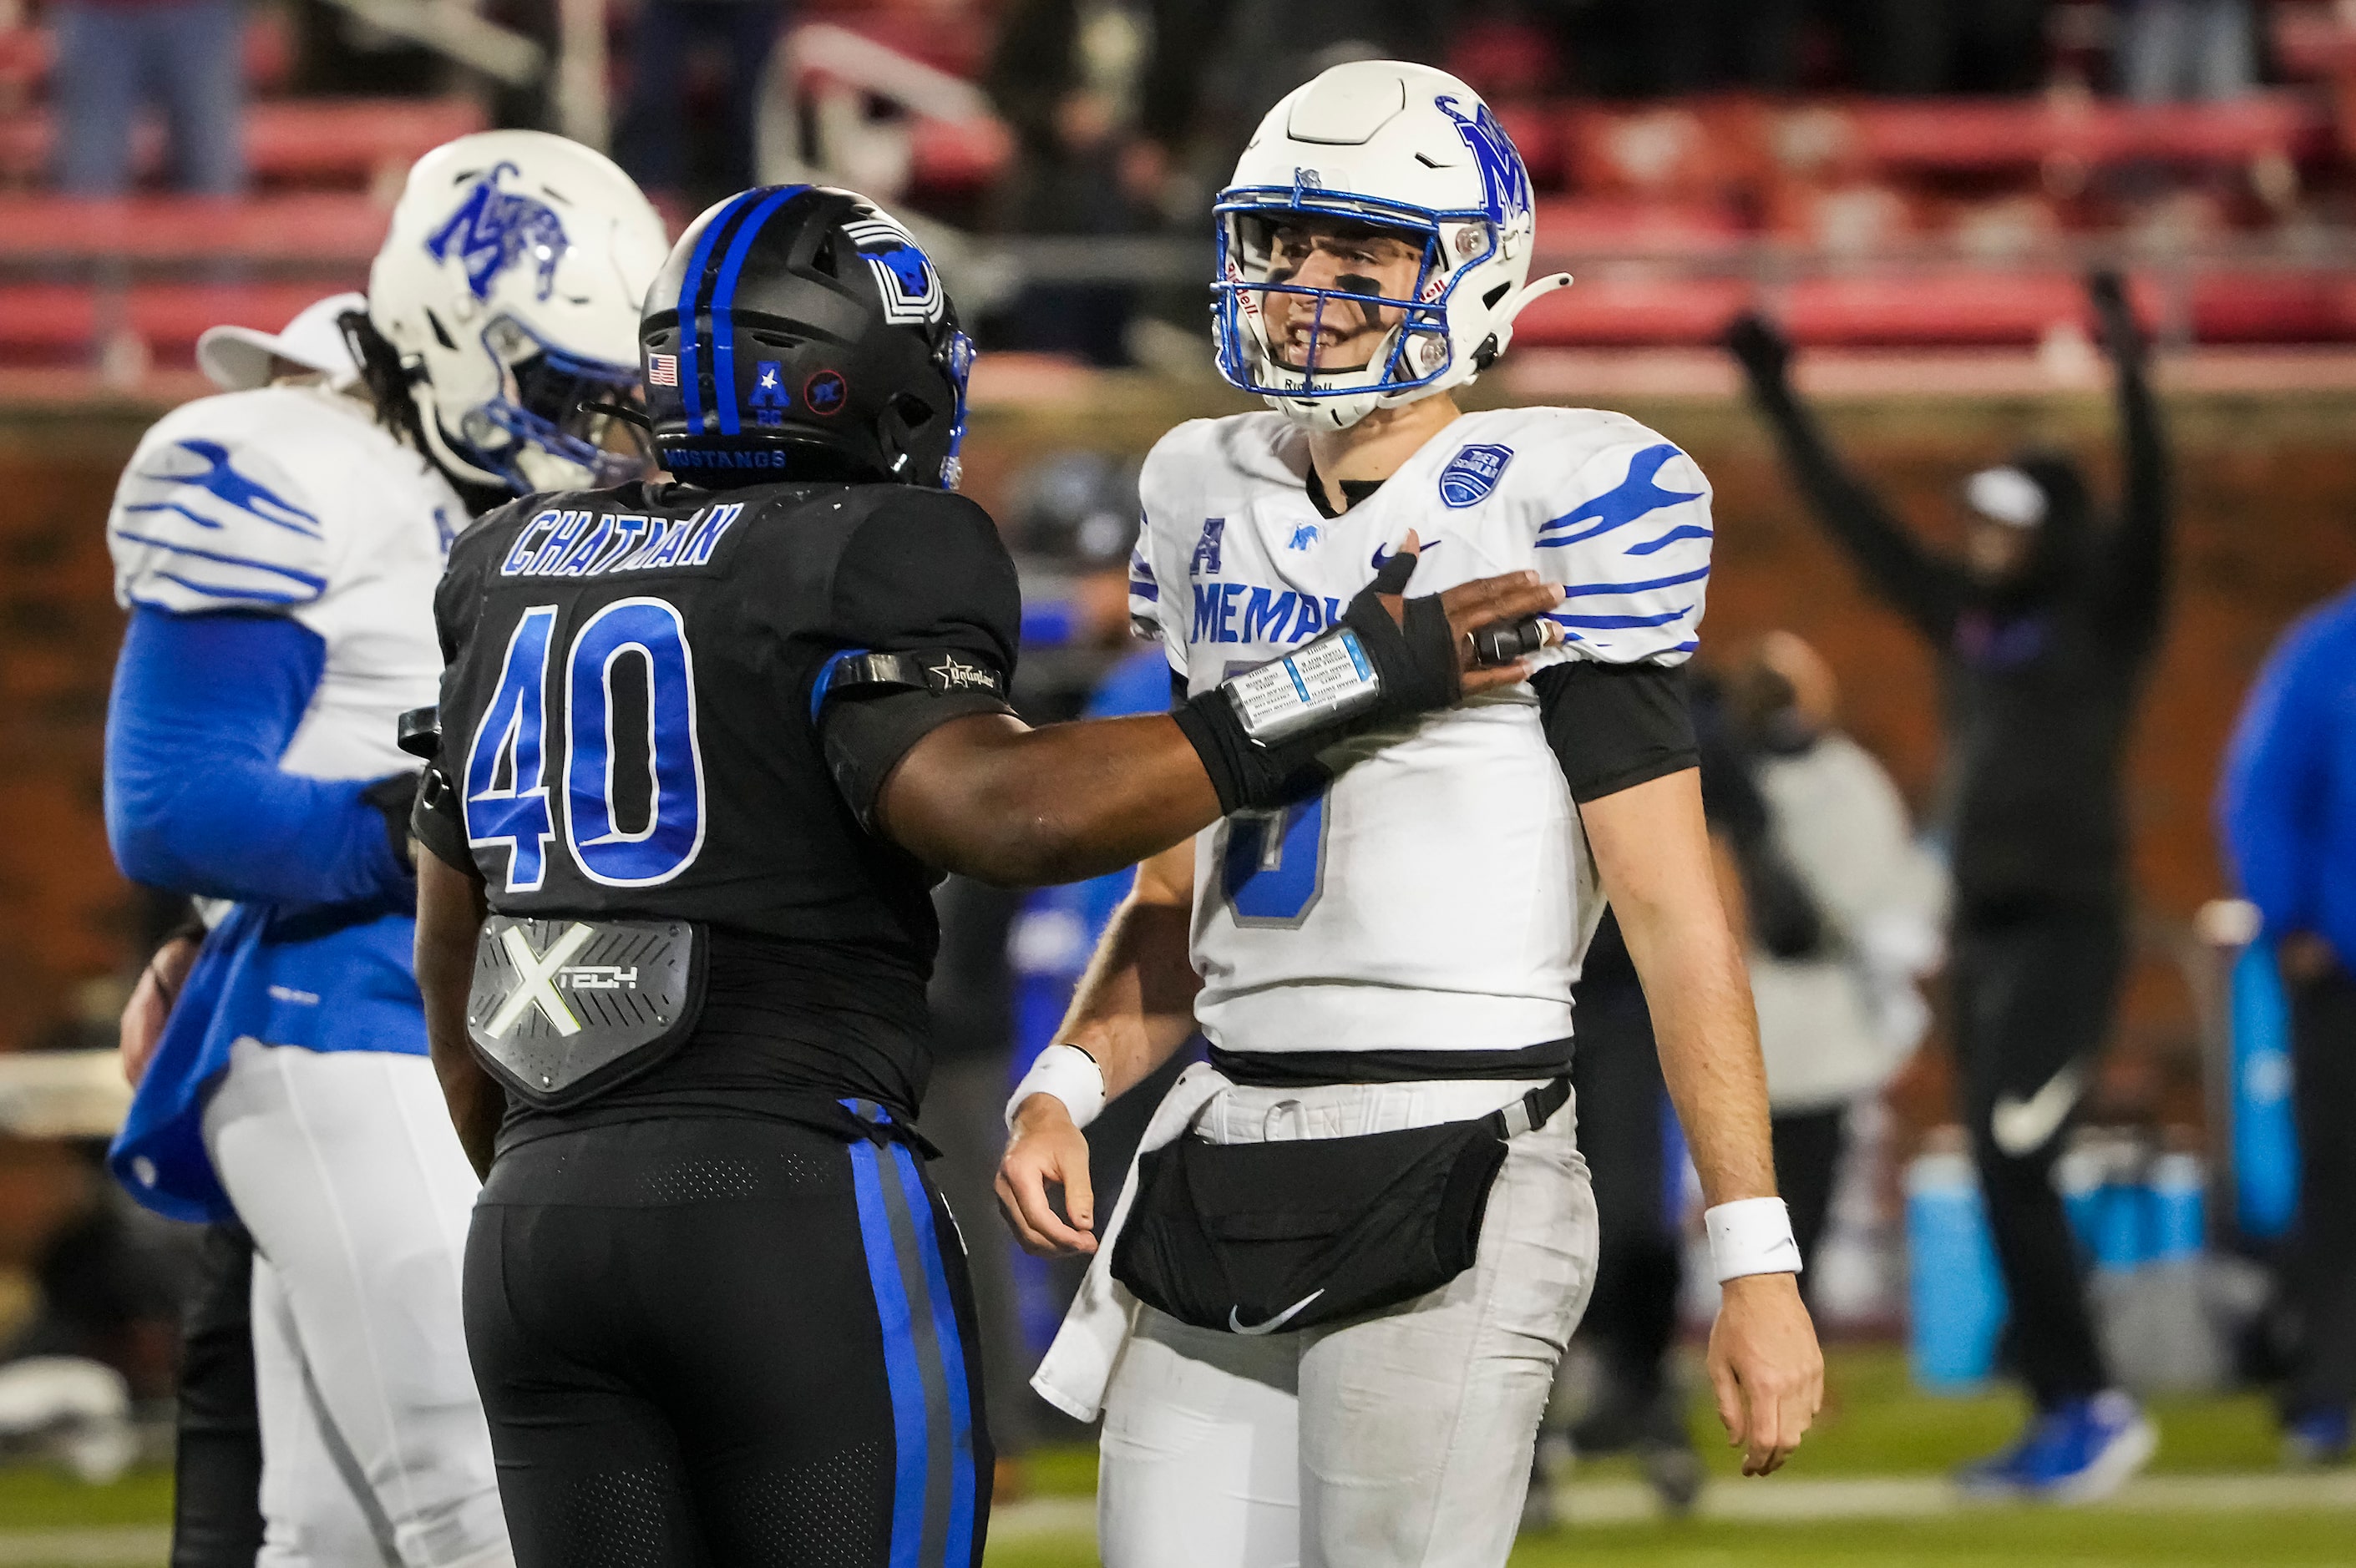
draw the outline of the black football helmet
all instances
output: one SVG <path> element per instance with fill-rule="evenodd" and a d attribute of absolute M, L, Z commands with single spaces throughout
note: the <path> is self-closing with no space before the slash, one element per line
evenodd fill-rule
<path fill-rule="evenodd" d="M 931 261 L 896 220 L 858 194 L 826 187 L 782 186 L 747 190 L 706 210 L 678 241 L 648 296 L 639 334 L 648 420 L 662 464 L 682 479 L 714 486 L 798 477 L 881 480 L 946 488 L 956 486 L 972 349 Z"/>

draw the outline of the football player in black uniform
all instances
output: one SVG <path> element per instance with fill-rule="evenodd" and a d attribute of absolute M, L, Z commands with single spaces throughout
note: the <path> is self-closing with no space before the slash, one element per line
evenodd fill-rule
<path fill-rule="evenodd" d="M 530 498 L 488 517 L 457 540 L 435 607 L 446 662 L 433 765 L 421 802 L 419 965 L 435 1061 L 463 1143 L 487 1178 L 466 1255 L 466 1322 L 519 1564 L 978 1564 L 991 1476 L 961 1246 L 912 1148 L 927 1067 L 925 987 L 937 933 L 926 890 L 947 869 L 1007 884 L 1065 881 L 1130 865 L 1237 808 L 1284 800 L 1341 733 L 1517 680 L 1558 592 L 1527 572 L 1404 599 L 1413 547 L 1321 637 L 1166 714 L 1027 730 L 1003 702 L 1021 614 L 1013 569 L 982 508 L 953 494 L 969 348 L 929 261 L 897 223 L 849 192 L 794 186 L 746 192 L 708 211 L 680 241 L 648 298 L 641 349 L 653 438 L 674 480 Z"/>

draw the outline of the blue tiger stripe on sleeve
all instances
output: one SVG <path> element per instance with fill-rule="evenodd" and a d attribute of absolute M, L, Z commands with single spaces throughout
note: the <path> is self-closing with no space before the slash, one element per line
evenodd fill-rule
<path fill-rule="evenodd" d="M 317 600 L 327 588 L 327 545 L 321 517 L 289 473 L 260 447 L 192 436 L 145 445 L 120 481 L 109 525 L 109 543 L 117 569 L 118 595 L 125 604 L 183 614 L 244 609 L 280 612 Z"/>

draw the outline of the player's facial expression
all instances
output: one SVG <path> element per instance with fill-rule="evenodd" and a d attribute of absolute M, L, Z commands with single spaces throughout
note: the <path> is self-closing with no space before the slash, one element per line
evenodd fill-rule
<path fill-rule="evenodd" d="M 1411 298 L 1422 268 L 1423 246 L 1419 240 L 1377 229 L 1334 220 L 1306 219 L 1278 223 L 1269 231 L 1269 281 L 1395 299 Z M 1324 301 L 1297 293 L 1272 292 L 1260 295 L 1269 343 L 1277 359 L 1288 368 L 1336 372 L 1365 368 L 1405 313 L 1356 301 Z"/>

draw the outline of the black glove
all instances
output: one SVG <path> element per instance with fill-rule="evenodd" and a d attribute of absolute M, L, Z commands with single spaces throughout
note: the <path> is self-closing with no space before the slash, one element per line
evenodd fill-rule
<path fill-rule="evenodd" d="M 410 847 L 412 815 L 424 773 L 420 770 L 390 775 L 373 782 L 361 791 L 361 798 L 381 814 L 396 861 L 413 875 L 415 869 Z"/>
<path fill-rule="evenodd" d="M 1402 592 L 1419 558 L 1399 551 L 1386 561 L 1372 582 L 1351 600 L 1337 625 L 1285 657 L 1297 660 L 1349 633 L 1374 674 L 1373 689 L 1346 707 L 1273 742 L 1253 740 L 1230 679 L 1175 708 L 1172 715 L 1198 753 L 1217 794 L 1223 813 L 1273 807 L 1312 792 L 1325 778 L 1317 754 L 1355 732 L 1455 703 L 1462 691 L 1455 641 L 1439 595 L 1408 597 L 1398 621 L 1379 600 Z"/>
<path fill-rule="evenodd" d="M 1760 389 L 1780 389 L 1787 383 L 1792 347 L 1789 340 L 1773 323 L 1757 313 L 1746 313 L 1729 326 L 1724 344 Z"/>

